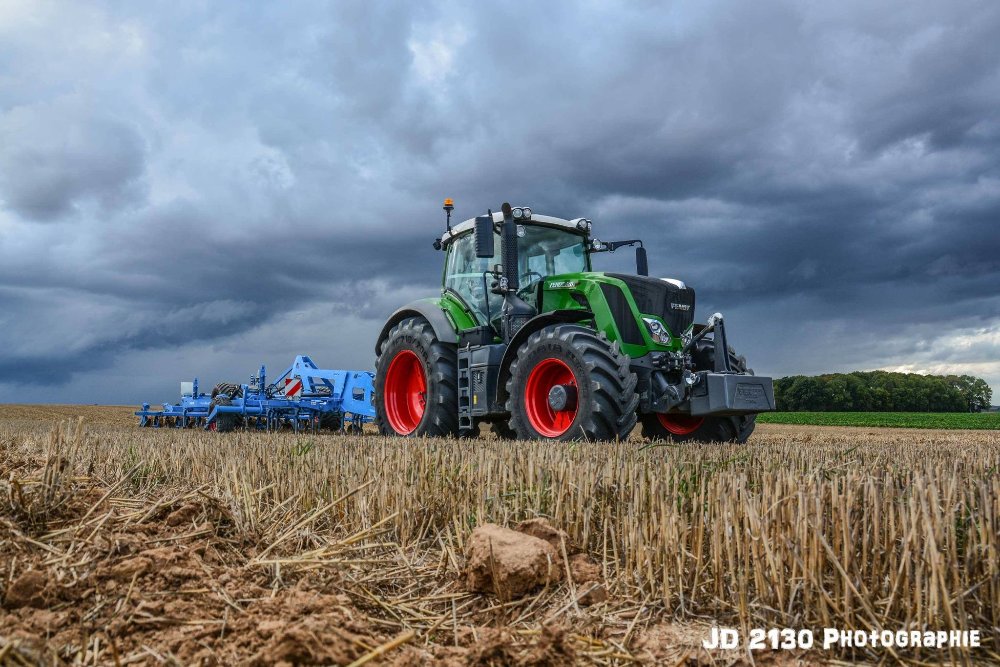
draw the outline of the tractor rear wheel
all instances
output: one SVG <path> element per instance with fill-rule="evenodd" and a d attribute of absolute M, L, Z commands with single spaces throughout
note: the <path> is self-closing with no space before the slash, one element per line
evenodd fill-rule
<path fill-rule="evenodd" d="M 502 419 L 491 422 L 491 432 L 498 438 L 504 440 L 516 440 L 518 436 L 516 431 L 511 428 L 508 419 Z"/>
<path fill-rule="evenodd" d="M 237 427 L 240 417 L 234 413 L 219 413 L 214 422 L 216 432 L 228 432 L 232 431 Z M 209 415 L 216 406 L 232 406 L 232 401 L 221 393 L 211 400 L 209 410 Z"/>
<path fill-rule="evenodd" d="M 755 429 L 756 414 L 728 416 L 710 416 L 698 417 L 682 413 L 650 413 L 641 415 L 642 435 L 650 440 L 663 440 L 669 438 L 677 442 L 728 442 L 745 443 Z M 694 355 L 697 369 L 710 370 L 714 368 L 714 347 L 711 341 L 706 341 L 706 345 L 699 345 Z M 748 369 L 745 358 L 736 354 L 731 347 L 728 351 L 731 368 L 737 372 L 753 374 L 752 369 Z"/>
<path fill-rule="evenodd" d="M 411 317 L 403 320 L 392 329 L 383 344 L 376 362 L 375 393 L 376 424 L 383 435 L 445 437 L 458 436 L 457 347 L 440 341 L 429 323 L 423 317 Z"/>
<path fill-rule="evenodd" d="M 636 375 L 629 369 L 629 357 L 619 350 L 617 343 L 609 343 L 605 335 L 576 324 L 559 324 L 546 327 L 530 335 L 518 351 L 510 369 L 510 377 L 506 386 L 508 397 L 506 408 L 511 415 L 509 427 L 522 439 L 587 440 L 609 441 L 626 439 L 636 424 L 638 399 Z"/>

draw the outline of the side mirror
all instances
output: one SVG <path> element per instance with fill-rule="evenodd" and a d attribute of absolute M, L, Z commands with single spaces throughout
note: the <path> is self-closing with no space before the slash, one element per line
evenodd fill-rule
<path fill-rule="evenodd" d="M 640 245 L 640 246 L 636 248 L 636 257 L 637 275 L 644 276 L 649 276 L 647 255 L 644 247 Z"/>
<path fill-rule="evenodd" d="M 476 216 L 475 221 L 474 231 L 476 254 L 477 258 L 491 258 L 495 256 L 495 247 L 494 232 L 492 216 Z"/>

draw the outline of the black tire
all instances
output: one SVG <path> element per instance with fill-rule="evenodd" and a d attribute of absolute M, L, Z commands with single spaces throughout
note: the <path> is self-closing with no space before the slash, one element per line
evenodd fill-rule
<path fill-rule="evenodd" d="M 687 433 L 676 433 L 669 430 L 656 414 L 644 414 L 640 416 L 643 437 L 652 440 L 664 440 L 669 438 L 676 442 L 733 442 L 741 444 L 746 442 L 755 429 L 756 413 L 744 415 L 728 416 L 706 416 L 698 427 Z M 697 370 L 714 370 L 715 349 L 712 341 L 705 341 L 698 345 L 693 355 Z M 753 370 L 747 368 L 745 357 L 738 355 L 730 346 L 728 350 L 730 365 L 737 372 L 753 374 Z"/>
<path fill-rule="evenodd" d="M 319 427 L 322 429 L 336 432 L 341 430 L 341 416 L 336 413 L 327 412 L 325 413 L 321 413 L 319 420 Z"/>
<path fill-rule="evenodd" d="M 215 430 L 218 432 L 232 432 L 237 426 L 240 419 L 239 415 L 232 413 L 221 413 L 216 416 L 215 422 Z M 209 410 L 209 415 L 216 406 L 232 406 L 232 401 L 222 393 L 211 400 Z"/>
<path fill-rule="evenodd" d="M 510 376 L 506 386 L 508 397 L 506 408 L 510 414 L 509 426 L 520 439 L 579 440 L 612 441 L 626 439 L 635 426 L 639 398 L 636 392 L 637 376 L 629 369 L 629 357 L 620 351 L 617 343 L 609 343 L 605 335 L 576 324 L 558 324 L 546 327 L 530 335 L 519 349 L 510 369 Z M 560 377 L 554 381 L 563 386 L 575 385 L 575 408 L 554 412 L 548 405 L 548 379 Z"/>
<path fill-rule="evenodd" d="M 755 427 L 756 414 L 729 416 L 705 416 L 699 427 L 688 433 L 679 434 L 670 431 L 660 421 L 657 414 L 643 414 L 640 418 L 643 437 L 653 441 L 671 439 L 675 442 L 698 442 L 711 443 L 726 442 L 745 443 L 752 433 Z"/>
<path fill-rule="evenodd" d="M 457 345 L 440 342 L 430 324 L 423 317 L 411 317 L 403 320 L 392 329 L 383 344 L 376 362 L 375 391 L 376 424 L 383 435 L 441 437 L 458 436 Z M 399 382 L 403 379 L 416 377 L 420 373 L 425 387 L 422 392 L 412 385 L 404 386 Z M 420 404 L 411 406 L 403 405 L 411 399 Z M 394 362 L 407 365 L 393 366 Z M 391 386 L 387 392 L 387 379 Z"/>
<path fill-rule="evenodd" d="M 219 394 L 225 394 L 231 399 L 242 397 L 242 388 L 240 384 L 224 382 L 216 385 L 213 389 L 210 395 L 212 399 L 216 398 Z"/>
<path fill-rule="evenodd" d="M 517 433 L 511 427 L 508 419 L 501 419 L 491 423 L 491 432 L 498 438 L 504 440 L 516 440 L 518 437 Z"/>

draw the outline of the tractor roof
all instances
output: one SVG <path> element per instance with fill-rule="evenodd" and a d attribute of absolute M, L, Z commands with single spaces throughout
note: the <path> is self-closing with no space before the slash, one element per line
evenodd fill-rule
<path fill-rule="evenodd" d="M 530 220 L 524 221 L 518 221 L 519 224 L 528 224 L 535 223 L 565 228 L 566 230 L 583 235 L 577 226 L 577 219 L 570 220 L 539 214 L 532 213 Z M 442 238 L 442 243 L 447 243 L 455 237 L 473 229 L 475 218 L 470 218 L 459 223 L 453 226 L 450 233 L 446 232 Z M 498 211 L 491 214 L 495 223 L 503 222 L 503 213 Z"/>

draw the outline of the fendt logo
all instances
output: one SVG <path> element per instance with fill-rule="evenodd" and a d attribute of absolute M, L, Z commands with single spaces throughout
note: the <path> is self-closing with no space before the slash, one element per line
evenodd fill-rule
<path fill-rule="evenodd" d="M 678 303 L 670 303 L 670 307 L 675 310 L 686 311 L 690 311 L 692 307 L 688 304 Z"/>

